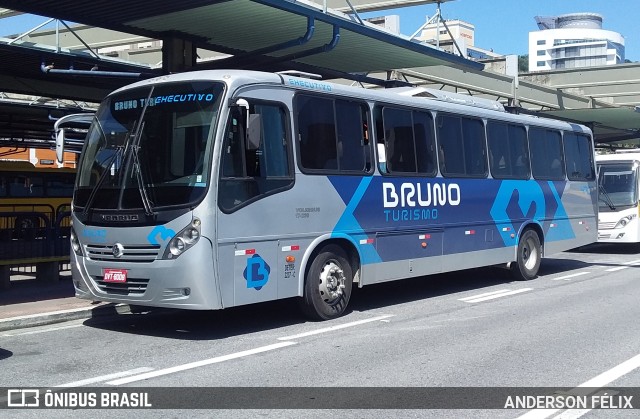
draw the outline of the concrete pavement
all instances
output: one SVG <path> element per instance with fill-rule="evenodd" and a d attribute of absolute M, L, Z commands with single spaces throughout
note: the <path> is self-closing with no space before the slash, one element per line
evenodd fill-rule
<path fill-rule="evenodd" d="M 128 311 L 128 306 L 124 307 L 109 303 L 93 302 L 76 298 L 71 278 L 68 272 L 61 272 L 58 280 L 36 280 L 34 275 L 27 273 L 17 273 L 11 277 L 10 288 L 0 290 L 0 332 L 15 329 L 53 324 L 70 320 L 94 318 L 100 316 L 114 315 Z"/>

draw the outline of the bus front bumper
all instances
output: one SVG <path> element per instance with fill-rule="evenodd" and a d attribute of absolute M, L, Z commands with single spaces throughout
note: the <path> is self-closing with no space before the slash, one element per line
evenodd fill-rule
<path fill-rule="evenodd" d="M 71 253 L 71 268 L 76 297 L 84 299 L 143 306 L 197 310 L 221 309 L 222 307 L 213 267 L 211 242 L 203 237 L 198 243 L 174 260 L 156 260 L 146 263 L 127 263 L 108 261 L 97 261 Z M 105 271 L 109 269 L 126 271 L 126 282 L 105 282 Z"/>

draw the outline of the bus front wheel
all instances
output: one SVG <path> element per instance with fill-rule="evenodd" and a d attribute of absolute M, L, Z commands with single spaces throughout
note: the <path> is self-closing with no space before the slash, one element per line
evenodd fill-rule
<path fill-rule="evenodd" d="M 303 296 L 301 302 L 302 311 L 309 317 L 315 320 L 327 320 L 336 318 L 342 315 L 345 311 L 351 295 L 353 279 L 353 271 L 345 251 L 337 245 L 331 244 L 322 248 L 316 255 L 306 274 Z"/>
<path fill-rule="evenodd" d="M 524 281 L 534 279 L 537 275 L 541 261 L 542 253 L 542 249 L 539 236 L 533 229 L 528 229 L 524 231 L 519 240 L 517 250 L 517 257 L 516 261 L 511 263 L 511 271 L 515 279 Z"/>

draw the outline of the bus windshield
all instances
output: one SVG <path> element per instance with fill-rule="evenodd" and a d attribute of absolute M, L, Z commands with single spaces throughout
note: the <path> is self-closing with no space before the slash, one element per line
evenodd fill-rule
<path fill-rule="evenodd" d="M 601 164 L 599 170 L 599 176 L 598 180 L 599 188 L 599 205 L 601 210 L 618 210 L 625 207 L 635 206 L 638 201 L 636 183 L 637 185 L 637 171 L 631 162 L 627 163 Z"/>
<path fill-rule="evenodd" d="M 75 207 L 87 209 L 144 209 L 148 213 L 163 207 L 187 206 L 197 202 L 203 198 L 208 185 L 213 144 L 213 129 L 219 110 L 224 84 L 206 81 L 170 83 L 128 90 L 108 97 L 100 107 L 89 131 L 79 166 L 74 201 Z"/>

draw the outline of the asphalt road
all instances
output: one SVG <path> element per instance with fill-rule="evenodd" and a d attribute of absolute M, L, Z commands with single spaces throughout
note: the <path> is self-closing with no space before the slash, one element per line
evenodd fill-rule
<path fill-rule="evenodd" d="M 336 388 L 333 393 L 317 393 L 322 406 L 335 410 L 135 410 L 74 410 L 74 417 L 323 417 L 478 417 L 497 418 L 538 417 L 583 418 L 636 417 L 638 411 L 594 409 L 545 411 L 532 409 L 510 410 L 346 410 L 342 408 L 361 394 L 342 387 L 456 387 L 616 388 L 640 387 L 640 282 L 640 255 L 637 248 L 597 246 L 551 256 L 543 261 L 538 279 L 526 282 L 514 282 L 506 270 L 495 268 L 478 269 L 394 282 L 356 290 L 350 304 L 351 311 L 342 318 L 327 322 L 308 322 L 299 314 L 294 300 L 209 312 L 158 311 L 98 320 L 75 321 L 49 326 L 0 333 L 0 387 L 57 387 L 136 389 L 143 391 L 145 387 L 238 387 L 230 397 L 251 397 L 251 388 L 274 387 L 307 388 L 311 387 Z M 277 393 L 276 405 L 285 409 L 295 403 L 295 394 Z M 8 410 L 12 417 L 42 417 L 43 410 Z M 467 398 L 466 390 L 453 390 L 452 405 Z M 46 417 L 69 417 L 70 410 L 48 410 Z M 391 392 L 379 393 L 377 401 L 404 395 Z M 640 391 L 635 392 L 633 407 L 640 407 Z M 162 397 L 186 397 L 185 393 L 168 393 Z"/>

